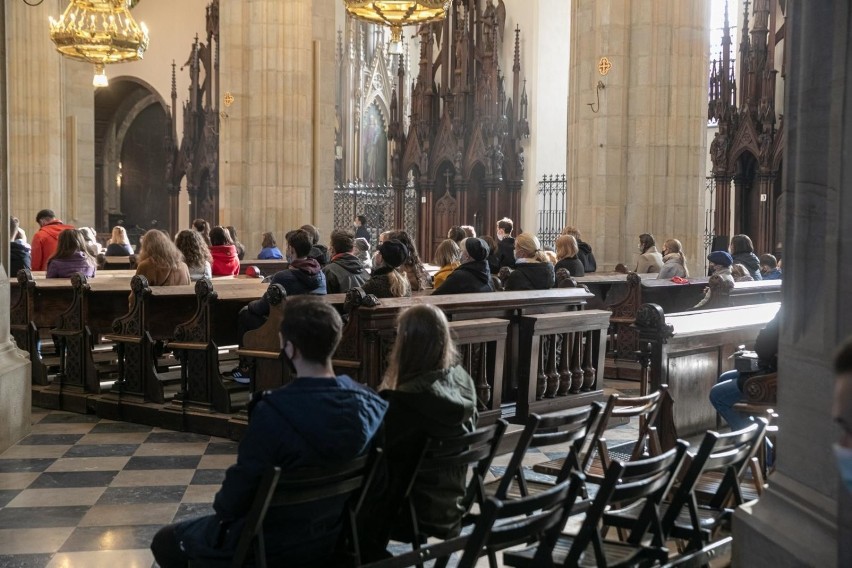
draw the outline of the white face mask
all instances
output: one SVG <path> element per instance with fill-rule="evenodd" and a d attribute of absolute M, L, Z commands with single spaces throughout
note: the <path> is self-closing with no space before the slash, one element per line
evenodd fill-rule
<path fill-rule="evenodd" d="M 833 447 L 839 470 L 841 479 L 848 492 L 852 492 L 852 448 L 848 448 L 840 445 L 841 444 L 834 444 Z"/>
<path fill-rule="evenodd" d="M 501 232 L 503 231 L 498 230 L 496 236 L 498 241 L 502 241 L 505 235 Z"/>

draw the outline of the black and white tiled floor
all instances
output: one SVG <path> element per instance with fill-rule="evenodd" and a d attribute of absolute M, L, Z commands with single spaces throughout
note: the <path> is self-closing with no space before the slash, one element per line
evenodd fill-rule
<path fill-rule="evenodd" d="M 224 477 L 225 470 L 236 461 L 237 442 L 196 434 L 170 431 L 147 426 L 100 419 L 95 416 L 49 411 L 33 408 L 31 434 L 0 455 L 0 568 L 150 568 L 154 563 L 148 547 L 154 534 L 161 526 L 179 520 L 212 513 L 212 501 Z M 526 466 L 564 456 L 568 448 L 553 447 L 545 453 L 531 449 L 523 462 Z M 631 424 L 607 431 L 609 443 L 636 438 L 637 432 Z M 493 472 L 500 473 L 508 463 L 510 455 L 495 458 Z"/>

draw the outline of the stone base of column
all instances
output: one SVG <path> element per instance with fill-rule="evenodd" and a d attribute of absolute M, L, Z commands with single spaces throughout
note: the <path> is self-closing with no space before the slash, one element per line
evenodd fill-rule
<path fill-rule="evenodd" d="M 18 349 L 10 338 L 0 346 L 0 416 L 4 417 L 0 423 L 0 454 L 29 433 L 31 428 L 31 403 L 30 362 L 26 354 Z"/>
<path fill-rule="evenodd" d="M 757 503 L 741 507 L 736 511 L 733 521 L 733 567 L 770 567 L 774 568 L 815 567 L 831 568 L 837 566 L 837 536 L 836 503 L 822 494 L 786 476 L 778 471 L 770 478 L 770 486 Z"/>

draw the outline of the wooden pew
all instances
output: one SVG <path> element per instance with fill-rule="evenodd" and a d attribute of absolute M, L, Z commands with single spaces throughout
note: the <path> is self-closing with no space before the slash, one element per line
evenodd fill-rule
<path fill-rule="evenodd" d="M 640 309 L 635 323 L 641 344 L 650 345 L 648 390 L 653 391 L 666 383 L 674 401 L 673 416 L 674 432 L 660 432 L 662 440 L 673 440 L 679 437 L 688 437 L 716 427 L 716 412 L 708 400 L 709 393 L 721 373 L 733 368 L 733 361 L 728 358 L 743 344 L 752 345 L 759 332 L 777 313 L 781 303 L 776 302 L 755 305 L 672 314 L 667 315 L 657 304 L 645 304 Z"/>
<path fill-rule="evenodd" d="M 280 271 L 288 268 L 289 264 L 286 259 L 276 260 L 244 259 L 240 261 L 240 267 L 239 274 L 245 274 L 246 270 L 249 266 L 256 266 L 264 276 L 271 276 Z"/>

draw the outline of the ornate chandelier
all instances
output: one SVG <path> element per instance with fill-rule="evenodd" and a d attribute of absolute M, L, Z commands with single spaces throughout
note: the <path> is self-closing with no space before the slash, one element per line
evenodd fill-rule
<path fill-rule="evenodd" d="M 50 36 L 58 51 L 67 57 L 88 62 L 95 65 L 94 87 L 108 86 L 108 80 L 105 74 L 104 65 L 142 59 L 149 42 L 148 30 L 144 23 L 137 24 L 128 9 L 134 6 L 139 0 L 70 0 L 68 7 L 58 20 L 50 18 Z"/>
<path fill-rule="evenodd" d="M 391 53 L 401 53 L 402 26 L 425 23 L 445 19 L 451 0 L 343 0 L 347 12 L 354 17 L 365 21 L 389 26 L 391 30 Z"/>

